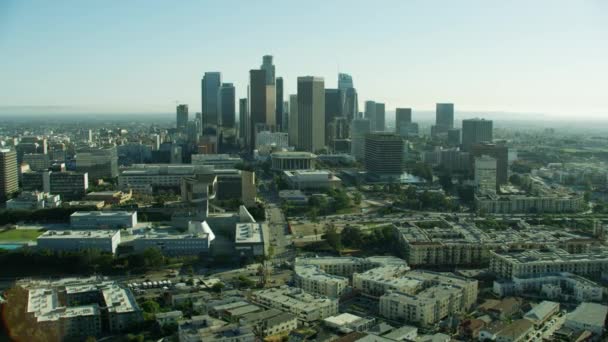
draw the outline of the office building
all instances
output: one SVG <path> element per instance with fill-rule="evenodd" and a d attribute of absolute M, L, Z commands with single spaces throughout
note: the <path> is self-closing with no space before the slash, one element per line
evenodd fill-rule
<path fill-rule="evenodd" d="M 248 103 L 247 98 L 240 98 L 239 101 L 239 125 L 238 136 L 241 141 L 244 145 L 247 145 L 247 140 L 249 128 Z"/>
<path fill-rule="evenodd" d="M 241 170 L 241 199 L 244 205 L 248 207 L 255 205 L 256 201 L 257 194 L 257 190 L 255 176 L 255 172 L 251 171 L 247 171 Z"/>
<path fill-rule="evenodd" d="M 118 176 L 118 156 L 116 147 L 112 146 L 113 147 L 101 148 L 90 148 L 82 149 L 76 152 L 76 171 L 89 173 L 88 174 L 89 179 L 94 180 L 109 178 L 114 178 Z"/>
<path fill-rule="evenodd" d="M 412 112 L 411 108 L 396 108 L 395 115 L 395 122 L 396 134 L 403 136 L 407 136 L 408 131 L 407 127 L 412 123 Z"/>
<path fill-rule="evenodd" d="M 118 205 L 126 203 L 132 199 L 132 191 L 125 192 L 121 191 L 107 190 L 109 191 L 101 191 L 91 192 L 86 195 L 85 198 L 86 201 L 103 201 L 107 205 Z"/>
<path fill-rule="evenodd" d="M 276 89 L 276 100 L 275 121 L 276 119 L 275 125 L 276 129 L 281 132 L 286 132 L 287 124 L 283 122 L 284 110 L 284 100 L 283 90 L 284 92 L 283 77 L 277 77 L 275 81 Z"/>
<path fill-rule="evenodd" d="M 47 170 L 50 166 L 51 162 L 49 154 L 41 154 L 38 153 L 34 154 L 24 154 L 23 156 L 22 163 L 29 164 L 30 170 L 35 171 L 43 171 Z"/>
<path fill-rule="evenodd" d="M 472 145 L 483 142 L 487 142 L 491 143 L 493 139 L 493 124 L 491 120 L 488 120 L 476 118 L 474 119 L 466 119 L 462 121 L 462 150 L 467 152 L 471 151 Z"/>
<path fill-rule="evenodd" d="M 56 251 L 77 251 L 94 249 L 108 253 L 115 254 L 117 248 L 121 241 L 120 230 L 49 230 L 37 238 L 37 247 L 41 249 Z"/>
<path fill-rule="evenodd" d="M 470 152 L 473 157 L 479 157 L 483 155 L 486 155 L 496 159 L 497 166 L 496 167 L 497 169 L 496 178 L 498 186 L 504 185 L 508 183 L 509 154 L 509 150 L 506 145 L 486 143 L 476 143 L 471 146 L 471 152 Z"/>
<path fill-rule="evenodd" d="M 275 152 L 271 154 L 271 166 L 272 170 L 278 171 L 293 170 L 309 170 L 314 169 L 315 165 L 316 155 L 312 153 L 308 152 Z"/>
<path fill-rule="evenodd" d="M 371 131 L 371 124 L 369 119 L 356 119 L 352 121 L 350 129 L 351 143 L 351 154 L 356 160 L 360 161 L 364 159 L 365 155 L 365 138 Z"/>
<path fill-rule="evenodd" d="M 70 227 L 73 229 L 95 229 L 100 228 L 111 229 L 134 228 L 137 224 L 137 211 L 130 212 L 124 211 L 78 211 L 70 215 Z"/>
<path fill-rule="evenodd" d="M 497 163 L 496 159 L 486 155 L 482 155 L 482 156 L 474 158 L 474 177 L 476 190 L 481 193 L 496 193 L 497 187 Z"/>
<path fill-rule="evenodd" d="M 273 56 L 269 55 L 264 55 L 263 58 L 263 62 L 260 68 L 261 69 L 265 71 L 266 77 L 266 84 L 269 85 L 275 85 L 275 67 L 273 63 Z"/>
<path fill-rule="evenodd" d="M 299 150 L 311 152 L 316 152 L 325 148 L 325 91 L 323 78 L 319 77 L 305 76 L 307 77 L 298 77 L 297 89 L 298 93 L 297 99 L 298 107 L 298 143 L 296 146 Z"/>
<path fill-rule="evenodd" d="M 236 116 L 235 107 L 235 86 L 231 83 L 222 83 L 219 89 L 218 94 L 218 106 L 219 124 L 222 128 L 227 129 L 235 128 L 235 114 Z"/>
<path fill-rule="evenodd" d="M 454 105 L 451 103 L 436 103 L 436 114 L 435 129 L 436 133 L 446 133 L 448 129 L 454 128 Z"/>
<path fill-rule="evenodd" d="M 267 77 L 267 72 L 261 69 L 259 70 L 250 70 L 249 91 L 248 96 L 249 106 L 248 104 L 250 122 L 249 133 L 249 149 L 251 153 L 255 147 L 255 136 L 258 131 L 265 130 L 272 130 L 275 124 L 276 99 L 275 84 L 269 85 L 266 83 Z"/>
<path fill-rule="evenodd" d="M 133 239 L 125 244 L 133 247 L 134 252 L 140 253 L 150 248 L 158 248 L 165 256 L 196 256 L 209 253 L 212 241 L 215 239 L 215 235 L 207 223 L 203 221 L 188 221 L 188 231 L 185 233 L 170 233 L 163 230 L 153 230 L 140 234 L 135 235 Z"/>
<path fill-rule="evenodd" d="M 354 88 L 354 85 L 353 80 L 351 75 L 343 73 L 339 73 L 338 76 L 338 89 L 343 90 Z"/>
<path fill-rule="evenodd" d="M 385 104 L 383 103 L 376 103 L 375 116 L 375 121 L 374 130 L 380 132 L 386 131 L 385 130 Z"/>
<path fill-rule="evenodd" d="M 243 162 L 242 158 L 235 155 L 223 154 L 193 154 L 191 157 L 191 165 L 201 165 L 208 166 L 213 169 L 232 169 L 238 164 Z"/>
<path fill-rule="evenodd" d="M 404 143 L 400 136 L 390 133 L 370 133 L 365 136 L 364 159 L 365 170 L 373 175 L 382 177 L 386 176 L 393 177 L 397 177 L 401 175 L 403 171 L 403 157 Z"/>
<path fill-rule="evenodd" d="M 216 174 L 210 173 L 196 173 L 196 174 L 180 178 L 180 197 L 182 202 L 187 204 L 191 209 L 191 215 L 195 215 L 196 220 L 204 220 L 208 217 L 209 211 L 209 201 L 215 198 L 217 191 L 218 183 Z"/>
<path fill-rule="evenodd" d="M 377 109 L 376 102 L 367 100 L 369 101 L 365 101 L 365 105 L 364 118 L 370 121 L 370 130 L 373 131 L 377 131 L 376 124 L 377 123 L 376 118 L 376 111 Z"/>
<path fill-rule="evenodd" d="M 189 119 L 188 106 L 189 105 L 183 104 L 179 104 L 176 108 L 176 128 L 179 130 L 185 131 Z"/>
<path fill-rule="evenodd" d="M 50 208 L 58 208 L 61 204 L 61 200 L 59 195 L 52 195 L 48 193 L 36 191 L 30 192 L 22 192 L 16 197 L 7 201 L 6 206 L 7 209 L 13 209 L 28 210 Z"/>
<path fill-rule="evenodd" d="M 118 184 L 120 189 L 131 189 L 136 193 L 153 193 L 156 189 L 165 188 L 171 188 L 179 190 L 181 185 L 181 178 L 194 175 L 198 173 L 208 173 L 213 172 L 213 167 L 205 165 L 191 165 L 185 164 L 181 165 L 153 164 L 135 164 L 130 167 L 123 170 L 118 178 Z"/>
<path fill-rule="evenodd" d="M 267 254 L 266 251 L 267 247 L 265 242 L 269 237 L 267 236 L 268 228 L 264 223 L 250 222 L 248 223 L 237 223 L 235 229 L 235 239 L 234 241 L 236 252 L 240 258 L 247 258 L 262 257 Z"/>
<path fill-rule="evenodd" d="M 329 133 L 330 131 L 329 126 L 332 121 L 336 118 L 342 116 L 341 102 L 340 93 L 339 89 L 325 89 L 325 119 L 326 141 L 329 141 Z"/>
<path fill-rule="evenodd" d="M 43 189 L 33 189 L 51 193 L 55 195 L 60 195 L 62 200 L 66 201 L 77 200 L 81 199 L 85 196 L 88 189 L 88 173 L 84 172 L 77 172 L 68 171 L 64 172 L 43 172 L 37 174 L 37 178 L 41 179 L 43 184 Z M 47 189 L 46 182 L 48 176 L 48 191 L 44 189 Z"/>
<path fill-rule="evenodd" d="M 18 179 L 19 181 L 18 173 L 17 154 L 15 151 L 8 149 L 0 149 L 0 203 L 4 202 L 19 190 Z"/>
<path fill-rule="evenodd" d="M 283 286 L 278 288 L 273 288 L 256 291 L 251 294 L 251 300 L 256 303 L 265 307 L 278 309 L 287 311 L 297 316 L 298 320 L 305 322 L 312 322 L 321 320 L 328 317 L 338 314 L 338 300 L 321 296 L 309 294 L 298 288 Z"/>
<path fill-rule="evenodd" d="M 448 145 L 453 146 L 459 146 L 461 143 L 461 130 L 456 128 L 451 128 L 453 129 L 448 129 L 447 134 L 447 139 Z"/>
<path fill-rule="evenodd" d="M 338 73 L 338 88 L 340 93 L 341 103 L 341 116 L 346 118 L 347 121 L 350 122 L 357 117 L 359 112 L 358 105 L 358 97 L 353 81 L 352 76 L 344 73 Z"/>
<path fill-rule="evenodd" d="M 201 82 L 201 94 L 202 108 L 201 112 L 203 121 L 202 126 L 203 131 L 211 129 L 211 132 L 215 133 L 215 130 L 218 125 L 219 107 L 218 98 L 219 100 L 219 92 L 222 81 L 221 80 L 221 72 L 205 72 Z"/>
<path fill-rule="evenodd" d="M 298 104 L 297 95 L 289 95 L 289 116 L 288 137 L 290 146 L 296 146 L 298 143 Z"/>

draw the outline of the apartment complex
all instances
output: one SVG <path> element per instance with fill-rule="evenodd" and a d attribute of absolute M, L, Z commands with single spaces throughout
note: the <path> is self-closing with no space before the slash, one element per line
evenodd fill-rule
<path fill-rule="evenodd" d="M 305 292 L 301 289 L 291 287 L 283 286 L 278 288 L 273 288 L 256 291 L 251 296 L 252 301 L 267 308 L 273 308 L 283 310 L 296 315 L 300 321 L 309 322 L 317 321 L 338 314 L 338 300 L 326 297 L 314 295 Z"/>
<path fill-rule="evenodd" d="M 444 221 L 426 222 L 406 222 L 395 224 L 394 229 L 398 239 L 405 252 L 406 259 L 410 265 L 421 266 L 448 265 L 454 266 L 465 265 L 485 265 L 490 261 L 490 251 L 501 248 L 520 249 L 530 249 L 551 246 L 559 247 L 577 253 L 587 250 L 590 244 L 598 242 L 590 237 L 567 231 L 556 230 L 552 227 L 540 226 L 532 226 L 522 221 L 515 223 L 517 228 L 499 229 L 481 229 L 472 221 L 466 221 L 457 223 Z"/>

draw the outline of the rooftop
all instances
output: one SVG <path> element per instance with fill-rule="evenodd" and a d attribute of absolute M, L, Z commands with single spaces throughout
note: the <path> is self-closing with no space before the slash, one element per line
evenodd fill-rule
<path fill-rule="evenodd" d="M 105 238 L 110 239 L 117 235 L 120 235 L 120 231 L 116 230 L 64 230 L 66 231 L 58 230 L 50 230 L 45 232 L 45 233 L 38 237 L 38 240 L 43 239 L 101 239 Z"/>
<path fill-rule="evenodd" d="M 263 243 L 263 237 L 262 239 L 263 231 L 261 223 L 237 223 L 236 226 L 235 239 L 235 243 Z"/>
<path fill-rule="evenodd" d="M 567 315 L 566 320 L 571 321 L 580 322 L 588 325 L 597 326 L 604 326 L 607 314 L 608 314 L 608 306 L 603 305 L 595 303 L 590 303 L 586 302 L 581 304 L 572 312 Z"/>

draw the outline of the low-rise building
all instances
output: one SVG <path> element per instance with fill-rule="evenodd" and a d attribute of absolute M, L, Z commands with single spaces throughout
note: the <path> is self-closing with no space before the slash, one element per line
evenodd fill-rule
<path fill-rule="evenodd" d="M 149 248 L 158 248 L 163 254 L 171 256 L 182 256 L 189 255 L 194 256 L 208 253 L 212 242 L 216 236 L 206 222 L 189 222 L 188 233 L 176 233 L 156 231 L 154 230 L 137 235 L 128 244 L 132 246 L 135 252 L 142 252 Z"/>
<path fill-rule="evenodd" d="M 304 205 L 308 205 L 308 197 L 300 190 L 279 190 L 279 199 L 284 203 L 291 205 L 297 205 L 295 206 Z"/>
<path fill-rule="evenodd" d="M 303 289 L 305 292 L 313 293 L 335 298 L 340 297 L 345 291 L 348 288 L 349 282 L 348 278 L 343 277 L 326 273 L 322 271 L 315 265 L 296 265 L 294 278 L 296 286 Z"/>
<path fill-rule="evenodd" d="M 252 325 L 259 328 L 263 333 L 264 336 L 270 336 L 288 332 L 297 329 L 297 318 L 294 314 L 288 313 L 275 309 L 269 309 L 262 311 L 256 312 L 243 315 L 240 320 L 240 323 L 244 325 Z"/>
<path fill-rule="evenodd" d="M 116 228 L 120 229 L 125 228 L 134 228 L 137 224 L 137 211 L 130 212 L 124 211 L 76 211 L 70 217 L 70 224 L 72 228 L 79 229 L 104 228 Z"/>
<path fill-rule="evenodd" d="M 191 163 L 194 165 L 200 165 L 211 166 L 215 169 L 232 169 L 238 164 L 244 162 L 241 158 L 237 156 L 233 156 L 226 154 L 193 154 L 191 157 Z"/>
<path fill-rule="evenodd" d="M 18 209 L 27 210 L 49 208 L 58 208 L 61 204 L 61 200 L 59 195 L 52 195 L 48 193 L 42 192 L 35 191 L 31 192 L 24 192 L 15 198 L 11 199 L 6 202 L 6 209 Z"/>
<path fill-rule="evenodd" d="M 132 198 L 132 191 L 129 190 L 128 192 L 118 191 L 105 191 L 93 192 L 89 193 L 85 196 L 85 200 L 94 201 L 102 201 L 108 205 L 113 205 L 122 204 L 128 201 Z"/>
<path fill-rule="evenodd" d="M 503 214 L 526 213 L 552 213 L 575 212 L 583 211 L 586 206 L 583 195 L 579 194 L 557 195 L 502 195 L 489 193 L 481 194 L 475 196 L 475 206 L 478 211 L 486 213 Z"/>
<path fill-rule="evenodd" d="M 520 319 L 514 321 L 506 326 L 496 333 L 496 342 L 514 342 L 527 341 L 528 338 L 534 330 L 534 325 L 532 322 L 525 319 Z"/>
<path fill-rule="evenodd" d="M 179 320 L 183 319 L 183 312 L 178 310 L 174 310 L 176 311 L 163 312 L 155 314 L 155 317 L 156 321 L 161 327 L 165 325 L 172 324 L 177 324 Z"/>
<path fill-rule="evenodd" d="M 266 255 L 264 238 L 265 240 L 264 231 L 267 228 L 261 223 L 252 222 L 254 223 L 237 223 L 235 231 L 235 248 L 238 254 L 242 257 L 252 257 L 261 256 Z"/>
<path fill-rule="evenodd" d="M 316 190 L 333 189 L 339 187 L 341 184 L 341 180 L 332 173 L 325 170 L 296 170 L 294 171 L 283 171 L 283 177 L 285 178 L 291 189 L 306 190 Z"/>
<path fill-rule="evenodd" d="M 276 171 L 297 170 L 310 170 L 314 169 L 316 156 L 315 154 L 308 152 L 275 152 L 271 154 L 271 168 Z"/>
<path fill-rule="evenodd" d="M 560 307 L 559 303 L 548 301 L 543 301 L 535 306 L 522 317 L 528 320 L 535 324 L 535 326 L 540 326 L 550 319 L 551 317 L 559 312 Z"/>
<path fill-rule="evenodd" d="M 581 303 L 574 311 L 566 315 L 565 327 L 578 331 L 586 330 L 590 331 L 595 335 L 595 339 L 599 340 L 605 331 L 606 319 L 608 312 L 608 306 L 595 303 Z"/>
<path fill-rule="evenodd" d="M 117 246 L 121 243 L 121 236 L 119 230 L 67 230 L 63 231 L 53 230 L 49 230 L 37 238 L 37 247 L 41 249 L 47 249 L 53 251 L 77 251 L 91 249 L 95 249 L 104 252 L 115 254 Z"/>
<path fill-rule="evenodd" d="M 299 320 L 306 322 L 311 322 L 320 320 L 338 314 L 338 300 L 322 296 L 318 296 L 307 293 L 298 288 L 283 286 L 278 288 L 274 288 L 256 291 L 251 296 L 252 301 L 268 308 L 273 308 L 287 311 L 297 316 Z"/>
<path fill-rule="evenodd" d="M 329 317 L 324 319 L 323 322 L 327 327 L 331 329 L 336 330 L 342 333 L 348 333 L 354 331 L 358 331 L 360 332 L 365 331 L 372 327 L 377 321 L 373 318 L 367 318 L 361 317 L 348 313 L 343 313 L 338 315 Z"/>

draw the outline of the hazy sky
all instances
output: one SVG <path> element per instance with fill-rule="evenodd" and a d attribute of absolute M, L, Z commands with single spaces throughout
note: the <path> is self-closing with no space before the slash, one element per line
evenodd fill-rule
<path fill-rule="evenodd" d="M 388 110 L 400 106 L 421 110 L 434 108 L 434 102 L 454 102 L 459 110 L 541 112 L 559 115 L 590 114 L 608 116 L 608 1 L 523 0 L 519 1 L 405 1 L 309 0 L 305 1 L 219 0 L 210 1 L 40 0 L 0 0 L 0 106 L 74 106 L 92 111 L 137 111 L 172 112 L 176 101 L 189 104 L 191 112 L 200 111 L 200 79 L 204 71 L 222 71 L 223 81 L 236 83 L 238 97 L 245 97 L 249 69 L 258 68 L 265 53 L 274 55 L 277 75 L 285 78 L 287 94 L 295 92 L 297 75 L 325 76 L 326 87 L 336 88 L 338 70 L 352 74 L 361 102 L 368 99 L 386 102 Z"/>

